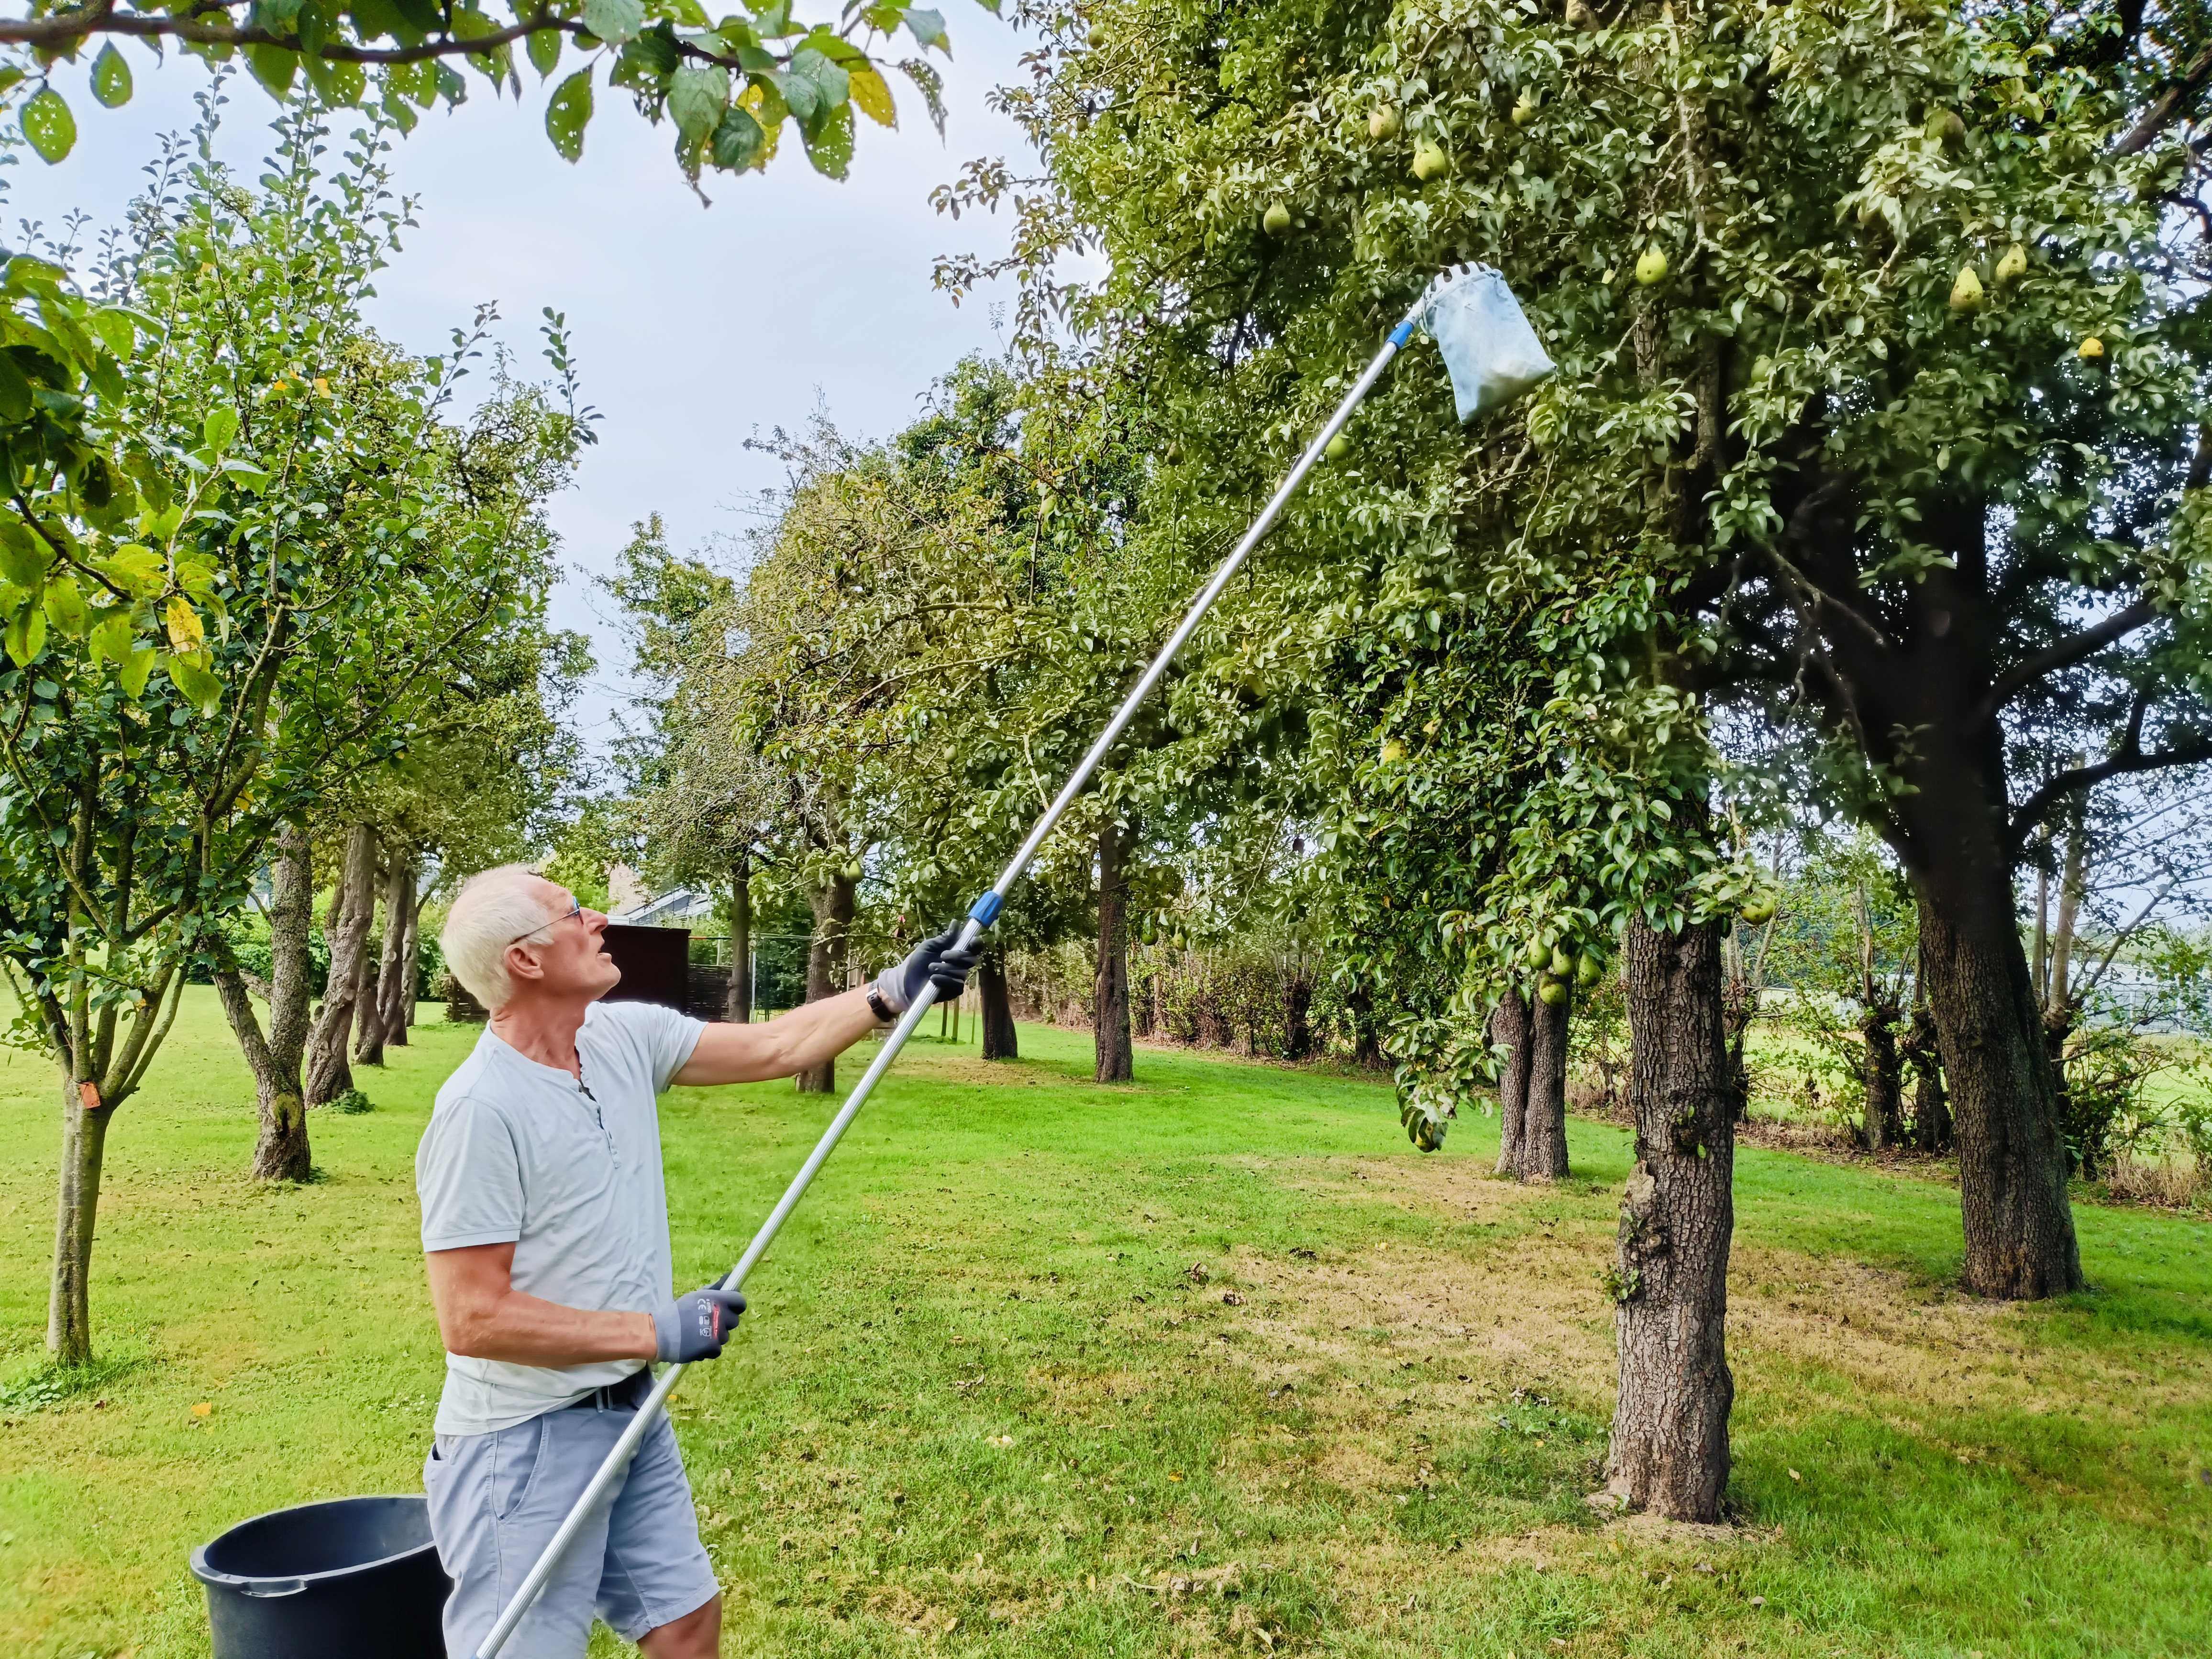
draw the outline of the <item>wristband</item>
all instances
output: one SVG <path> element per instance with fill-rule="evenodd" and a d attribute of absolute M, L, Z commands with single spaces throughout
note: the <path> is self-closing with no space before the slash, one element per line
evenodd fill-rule
<path fill-rule="evenodd" d="M 895 1025 L 898 1016 L 890 1008 L 877 988 L 872 983 L 867 991 L 867 1002 L 878 1023 L 884 1025 Z"/>

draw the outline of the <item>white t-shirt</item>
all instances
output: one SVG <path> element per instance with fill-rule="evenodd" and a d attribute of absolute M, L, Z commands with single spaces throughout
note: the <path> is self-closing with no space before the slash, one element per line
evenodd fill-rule
<path fill-rule="evenodd" d="M 654 1004 L 592 1005 L 576 1039 L 582 1079 L 528 1059 L 487 1029 L 470 1056 L 441 1089 L 416 1161 L 425 1252 L 511 1242 L 516 1244 L 511 1281 L 515 1290 L 567 1306 L 592 1310 L 649 1311 L 675 1293 L 655 1097 L 690 1059 L 704 1023 Z M 449 1435 L 483 1434 L 521 1423 L 644 1368 L 634 1358 L 549 1368 L 450 1354 L 434 1431 Z"/>

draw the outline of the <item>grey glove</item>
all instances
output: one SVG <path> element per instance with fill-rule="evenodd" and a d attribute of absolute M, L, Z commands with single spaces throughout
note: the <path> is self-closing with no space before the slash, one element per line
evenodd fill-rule
<path fill-rule="evenodd" d="M 938 1001 L 949 1001 L 961 995 L 978 954 L 975 949 L 954 950 L 963 925 L 958 923 L 917 946 L 903 962 L 881 972 L 873 982 L 872 988 L 895 1016 L 909 1009 L 925 984 L 935 983 Z"/>
<path fill-rule="evenodd" d="M 711 1285 L 668 1302 L 654 1310 L 657 1361 L 688 1364 L 719 1357 L 748 1304 L 742 1294 Z"/>

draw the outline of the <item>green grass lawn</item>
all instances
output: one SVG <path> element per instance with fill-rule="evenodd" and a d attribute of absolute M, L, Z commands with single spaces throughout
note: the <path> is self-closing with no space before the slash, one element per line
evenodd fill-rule
<path fill-rule="evenodd" d="M 2094 1291 L 2054 1306 L 1988 1308 L 1959 1297 L 1956 1194 L 1935 1181 L 1752 1149 L 1740 1156 L 1734 1306 L 1735 1526 L 1698 1530 L 1591 1513 L 1609 1406 L 1612 1326 L 1598 1286 L 1629 1148 L 1617 1128 L 1574 1124 L 1575 1181 L 1523 1190 L 1490 1179 L 1493 1127 L 1462 1122 L 1435 1158 L 1413 1152 L 1377 1081 L 1140 1050 L 1136 1086 L 1094 1087 L 1081 1034 L 1024 1027 L 1020 1064 L 991 1067 L 950 1044 L 917 1043 L 748 1287 L 754 1310 L 732 1353 L 687 1380 L 675 1413 L 727 1601 L 732 1655 L 2201 1655 L 2212 1629 L 2212 1230 L 2188 1218 L 2085 1205 L 2075 1212 Z M 240 1178 L 252 1135 L 250 1088 L 210 997 L 197 993 L 145 1093 L 120 1109 L 110 1144 L 94 1300 L 106 1380 L 58 1401 L 18 1386 L 0 1402 L 0 1652 L 50 1659 L 205 1654 L 204 1613 L 185 1552 L 240 1517 L 301 1500 L 417 1487 L 441 1360 L 419 1265 L 410 1159 L 435 1086 L 475 1035 L 433 1025 L 364 1084 L 378 1110 L 314 1120 L 317 1184 L 270 1190 Z M 673 1095 L 664 1105 L 678 1279 L 696 1283 L 732 1261 L 831 1108 L 782 1085 Z M 0 1382 L 37 1374 L 58 1135 L 51 1072 L 20 1054 L 0 1061 Z"/>

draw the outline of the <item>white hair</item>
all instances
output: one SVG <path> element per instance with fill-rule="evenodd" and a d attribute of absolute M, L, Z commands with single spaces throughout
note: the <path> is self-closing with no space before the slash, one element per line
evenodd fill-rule
<path fill-rule="evenodd" d="M 514 987 L 506 963 L 506 950 L 521 936 L 529 934 L 558 919 L 541 890 L 544 879 L 524 864 L 510 864 L 482 872 L 468 878 L 454 898 L 441 933 L 441 946 L 447 965 L 453 975 L 486 1009 L 496 1011 L 510 999 Z"/>

